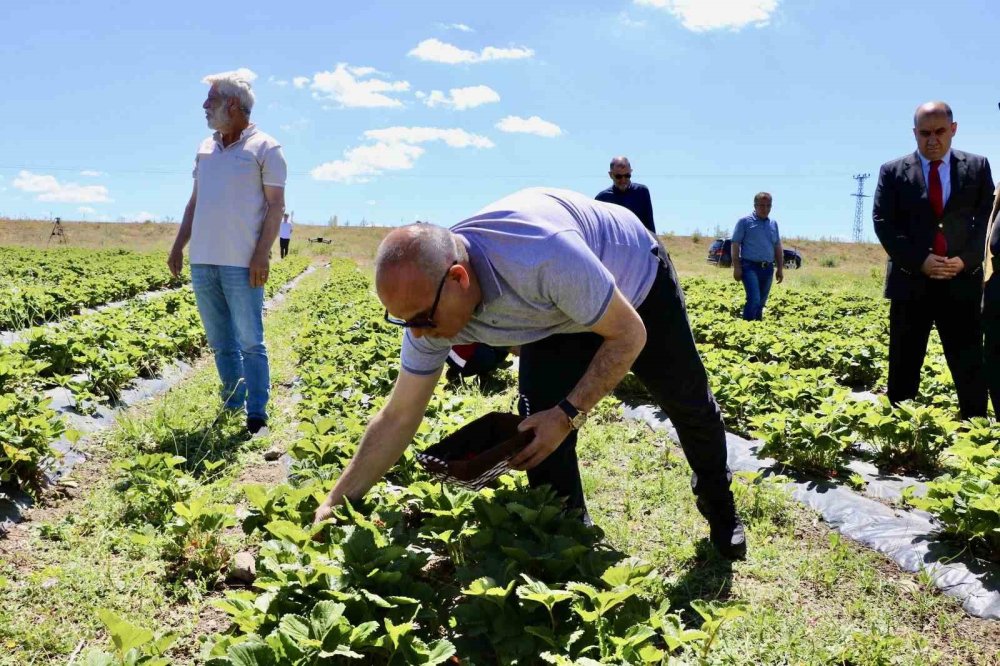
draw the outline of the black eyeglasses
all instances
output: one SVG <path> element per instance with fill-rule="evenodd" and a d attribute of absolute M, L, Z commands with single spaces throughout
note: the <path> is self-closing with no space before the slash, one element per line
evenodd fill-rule
<path fill-rule="evenodd" d="M 616 180 L 624 180 L 631 179 L 632 174 L 630 173 L 626 173 L 628 174 L 612 174 L 613 179 Z"/>
<path fill-rule="evenodd" d="M 388 323 L 406 328 L 435 328 L 436 324 L 433 320 L 442 292 L 445 283 L 452 267 L 456 266 L 459 262 L 455 260 L 450 265 L 443 276 L 438 286 L 434 300 L 428 314 L 424 315 L 418 315 L 409 321 L 390 316 L 386 307 L 383 319 Z"/>

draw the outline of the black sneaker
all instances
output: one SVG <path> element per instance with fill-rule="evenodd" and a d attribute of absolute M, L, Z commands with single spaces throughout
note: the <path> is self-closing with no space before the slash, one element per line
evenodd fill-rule
<path fill-rule="evenodd" d="M 696 498 L 696 505 L 701 514 L 708 520 L 710 528 L 710 541 L 720 555 L 727 559 L 734 560 L 740 560 L 745 559 L 747 550 L 744 526 L 735 509 L 735 505 L 731 493 L 727 493 L 726 497 L 711 501 L 701 497 Z"/>
<path fill-rule="evenodd" d="M 252 437 L 259 434 L 266 434 L 267 421 L 257 417 L 248 417 L 246 424 L 247 433 Z"/>

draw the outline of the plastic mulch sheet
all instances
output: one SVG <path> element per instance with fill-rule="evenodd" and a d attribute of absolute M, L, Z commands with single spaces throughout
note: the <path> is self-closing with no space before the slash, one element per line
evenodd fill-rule
<path fill-rule="evenodd" d="M 869 482 L 864 495 L 836 482 L 790 481 L 788 485 L 793 498 L 817 511 L 828 524 L 846 536 L 889 557 L 903 569 L 912 572 L 925 570 L 944 593 L 961 601 L 963 609 L 971 615 L 988 619 L 1000 619 L 1000 566 L 957 554 L 954 546 L 937 538 L 939 528 L 932 516 L 923 511 L 892 508 L 876 499 L 899 499 L 902 488 L 913 485 L 921 492 L 924 484 L 915 479 L 902 476 L 882 477 L 873 466 L 857 462 L 850 466 Z M 778 472 L 774 460 L 757 456 L 761 443 L 727 433 L 728 464 L 733 471 L 749 471 Z M 662 411 L 650 405 L 624 407 L 625 417 L 645 422 L 654 429 L 665 431 L 676 441 L 676 432 Z"/>

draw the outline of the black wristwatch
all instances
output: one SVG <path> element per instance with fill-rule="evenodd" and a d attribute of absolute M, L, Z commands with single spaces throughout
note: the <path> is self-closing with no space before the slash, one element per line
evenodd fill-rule
<path fill-rule="evenodd" d="M 587 413 L 579 410 L 566 399 L 564 399 L 559 402 L 557 406 L 566 414 L 569 419 L 571 428 L 574 430 L 579 430 L 585 423 L 588 417 Z"/>

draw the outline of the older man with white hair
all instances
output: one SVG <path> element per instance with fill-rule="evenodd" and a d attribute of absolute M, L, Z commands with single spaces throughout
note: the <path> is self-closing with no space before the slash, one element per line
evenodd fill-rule
<path fill-rule="evenodd" d="M 203 106 L 208 126 L 216 132 L 201 143 L 195 161 L 193 190 L 167 263 L 175 277 L 182 270 L 184 246 L 189 242 L 192 283 L 200 314 L 222 383 L 222 393 L 226 408 L 246 412 L 247 433 L 254 436 L 266 426 L 269 391 L 269 367 L 263 332 L 263 288 L 269 274 L 269 253 L 277 235 L 284 210 L 284 190 L 287 168 L 280 144 L 249 121 L 255 96 L 242 71 L 208 76 L 203 81 L 211 86 Z"/>

